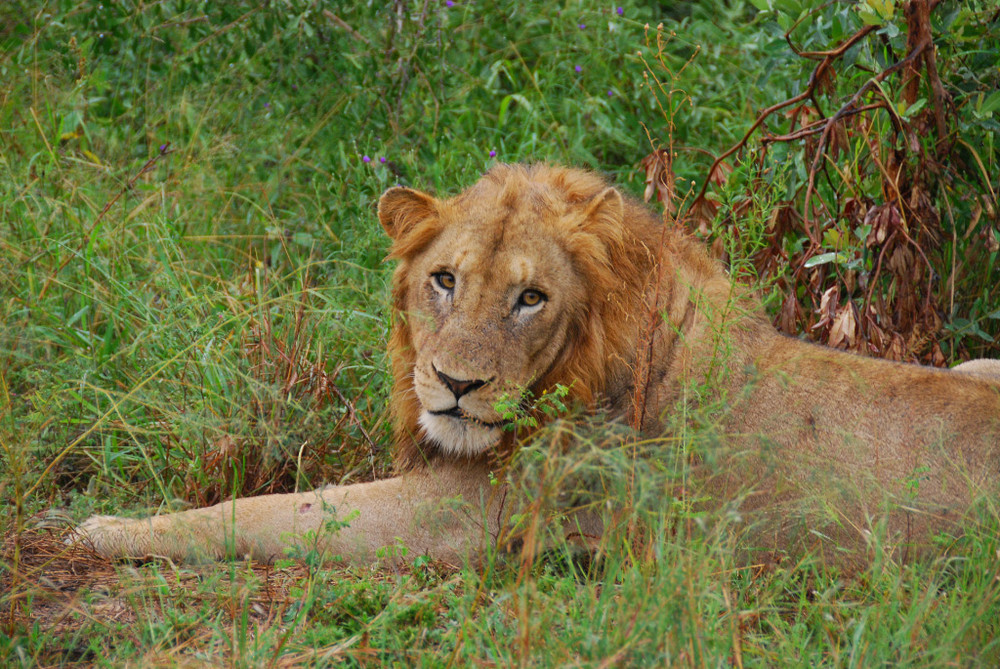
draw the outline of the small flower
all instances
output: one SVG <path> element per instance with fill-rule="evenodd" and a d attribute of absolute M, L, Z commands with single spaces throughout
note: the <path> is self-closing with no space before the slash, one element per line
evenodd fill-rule
<path fill-rule="evenodd" d="M 491 149 L 489 153 L 489 157 L 494 158 L 492 157 L 496 157 L 497 154 L 496 151 Z"/>
<path fill-rule="evenodd" d="M 167 144 L 166 143 L 159 145 L 159 149 L 160 153 L 162 153 L 166 150 L 167 146 Z"/>
<path fill-rule="evenodd" d="M 269 109 L 270 107 L 270 103 L 265 101 L 263 105 L 265 109 Z"/>
<path fill-rule="evenodd" d="M 371 162 L 371 158 L 367 155 L 364 155 L 362 159 L 364 163 L 369 163 Z"/>
<path fill-rule="evenodd" d="M 616 10 L 616 11 L 619 16 L 623 16 L 624 14 L 624 10 L 622 6 L 618 6 Z"/>
<path fill-rule="evenodd" d="M 385 164 L 386 162 L 386 158 L 383 156 L 379 158 L 380 163 Z"/>
<path fill-rule="evenodd" d="M 582 30 L 586 29 L 586 25 L 584 23 L 580 23 L 578 27 L 579 27 L 580 30 Z"/>
<path fill-rule="evenodd" d="M 574 69 L 576 73 L 580 73 L 582 72 L 582 68 L 580 65 L 576 65 Z"/>
<path fill-rule="evenodd" d="M 454 4 L 453 0 L 447 0 L 446 3 L 445 3 L 448 8 L 450 8 L 454 6 Z"/>
<path fill-rule="evenodd" d="M 613 97 L 614 95 L 614 94 L 613 90 L 609 89 L 607 92 L 608 97 Z"/>

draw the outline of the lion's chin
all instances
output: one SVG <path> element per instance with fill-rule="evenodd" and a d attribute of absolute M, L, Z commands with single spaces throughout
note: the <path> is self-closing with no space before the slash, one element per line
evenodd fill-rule
<path fill-rule="evenodd" d="M 437 444 L 445 454 L 468 457 L 481 454 L 500 441 L 501 429 L 495 426 L 479 424 L 473 421 L 442 415 L 435 415 L 425 411 L 419 417 L 419 422 L 427 438 Z"/>

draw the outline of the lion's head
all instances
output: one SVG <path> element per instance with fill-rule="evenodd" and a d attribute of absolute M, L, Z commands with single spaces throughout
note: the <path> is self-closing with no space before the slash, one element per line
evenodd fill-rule
<path fill-rule="evenodd" d="M 452 199 L 439 199 L 407 188 L 395 187 L 383 194 L 378 207 L 379 220 L 393 241 L 391 257 L 398 261 L 393 283 L 395 322 L 390 351 L 393 357 L 394 386 L 392 404 L 396 426 L 397 460 L 403 467 L 415 465 L 435 450 L 454 456 L 477 456 L 499 443 L 504 432 L 497 401 L 526 389 L 536 395 L 560 382 L 570 386 L 570 396 L 588 405 L 606 389 L 610 376 L 625 374 L 635 339 L 633 316 L 650 263 L 647 248 L 625 222 L 627 208 L 635 206 L 598 177 L 585 172 L 545 166 L 499 166 L 490 170 L 478 183 Z"/>

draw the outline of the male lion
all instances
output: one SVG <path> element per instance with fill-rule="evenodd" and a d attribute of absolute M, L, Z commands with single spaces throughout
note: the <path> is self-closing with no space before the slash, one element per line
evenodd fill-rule
<path fill-rule="evenodd" d="M 735 286 L 702 247 L 590 172 L 551 166 L 498 165 L 462 194 L 446 200 L 398 186 L 381 196 L 377 215 L 392 241 L 394 328 L 390 344 L 394 382 L 391 400 L 399 475 L 391 479 L 300 493 L 237 499 L 208 508 L 136 520 L 97 515 L 79 529 L 104 555 L 248 555 L 268 561 L 303 539 L 320 543 L 323 550 L 359 562 L 373 561 L 380 548 L 406 545 L 408 555 L 460 560 L 495 540 L 509 510 L 508 487 L 490 474 L 513 440 L 496 405 L 526 389 L 535 396 L 561 383 L 578 405 L 616 417 L 654 436 L 661 434 L 674 408 L 692 405 L 693 389 L 708 382 L 724 449 L 696 464 L 704 485 L 701 499 L 738 500 L 757 547 L 784 552 L 829 547 L 832 559 L 842 564 L 864 562 L 875 528 L 891 546 L 921 547 L 941 532 L 956 534 L 975 499 L 994 500 L 1000 461 L 1000 385 L 995 362 L 958 373 L 867 358 L 809 344 L 776 333 L 751 294 Z M 576 531 L 600 533 L 600 520 L 580 514 Z M 798 513 L 810 499 L 823 505 L 820 516 Z"/>

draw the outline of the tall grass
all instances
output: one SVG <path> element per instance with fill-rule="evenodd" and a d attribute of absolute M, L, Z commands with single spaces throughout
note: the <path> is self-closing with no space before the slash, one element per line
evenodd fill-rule
<path fill-rule="evenodd" d="M 472 2 L 325 5 L 301 0 L 265 3 L 54 1 L 5 3 L 0 12 L 0 369 L 0 502 L 12 548 L 4 553 L 0 658 L 11 665 L 205 662 L 255 666 L 312 663 L 594 665 L 995 664 L 1000 600 L 995 525 L 969 536 L 959 557 L 904 568 L 887 559 L 856 578 L 833 573 L 808 560 L 765 571 L 736 560 L 732 515 L 705 516 L 666 495 L 684 469 L 675 458 L 711 435 L 696 433 L 656 445 L 642 462 L 638 486 L 629 452 L 613 434 L 560 422 L 523 453 L 525 503 L 559 508 L 532 475 L 540 467 L 571 490 L 583 480 L 603 492 L 586 503 L 614 506 L 613 526 L 589 564 L 555 538 L 548 557 L 493 553 L 480 565 L 417 564 L 405 572 L 320 567 L 314 555 L 268 567 L 237 562 L 191 569 L 159 563 L 107 577 L 112 585 L 54 599 L 43 578 L 30 578 L 19 537 L 38 511 L 65 506 L 77 520 L 91 513 L 145 513 L 213 503 L 223 498 L 369 479 L 387 474 L 387 244 L 373 214 L 377 195 L 396 182 L 445 193 L 470 183 L 494 161 L 555 161 L 606 170 L 626 189 L 641 194 L 644 176 L 634 167 L 653 147 L 675 146 L 677 178 L 700 181 L 713 154 L 738 141 L 756 110 L 785 98 L 797 84 L 770 20 L 743 2 L 692 3 L 663 11 L 635 4 Z M 772 192 L 766 190 L 744 211 L 743 235 L 726 238 L 735 273 L 753 279 L 749 262 L 768 224 Z M 647 77 L 654 70 L 677 93 L 665 98 Z M 578 444 L 570 456 L 545 445 L 566 437 Z M 673 34 L 658 57 L 655 25 Z"/>

